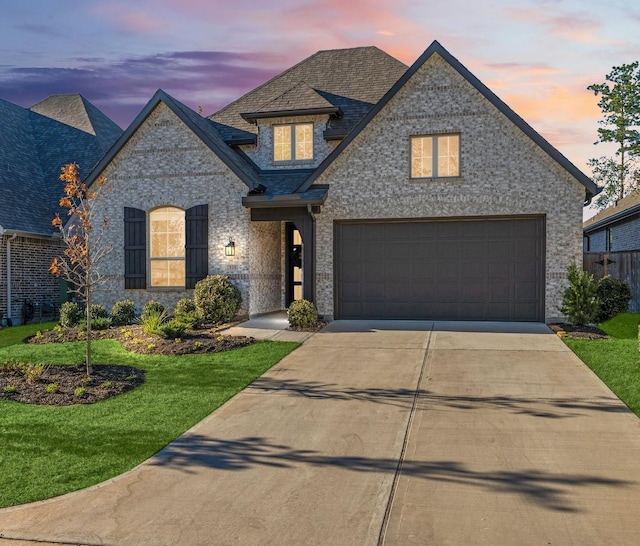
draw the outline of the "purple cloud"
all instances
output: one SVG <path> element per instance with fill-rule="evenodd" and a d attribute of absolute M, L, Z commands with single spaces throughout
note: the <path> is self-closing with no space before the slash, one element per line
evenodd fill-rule
<path fill-rule="evenodd" d="M 53 94 L 80 93 L 120 125 L 126 127 L 159 87 L 194 109 L 202 107 L 204 113 L 209 115 L 277 74 L 288 65 L 289 61 L 280 56 L 266 53 L 236 53 L 220 51 L 181 51 L 112 61 L 98 58 L 75 58 L 73 67 L 55 67 L 51 68 L 0 66 L 0 98 L 28 107 Z"/>

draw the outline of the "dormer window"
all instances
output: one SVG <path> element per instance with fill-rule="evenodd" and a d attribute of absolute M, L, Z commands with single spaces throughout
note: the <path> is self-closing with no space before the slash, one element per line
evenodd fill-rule
<path fill-rule="evenodd" d="M 274 161 L 278 162 L 283 161 L 290 161 L 313 160 L 313 123 L 300 123 L 298 124 L 277 125 L 273 126 L 274 157 Z"/>

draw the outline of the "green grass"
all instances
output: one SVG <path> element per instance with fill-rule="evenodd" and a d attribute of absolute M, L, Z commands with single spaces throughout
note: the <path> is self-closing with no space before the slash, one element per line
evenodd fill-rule
<path fill-rule="evenodd" d="M 45 322 L 43 323 L 26 325 L 0 329 L 0 348 L 7 347 L 14 344 L 21 343 L 24 339 L 33 335 L 40 331 L 45 332 L 43 331 L 51 330 L 58 323 L 54 322 Z"/>
<path fill-rule="evenodd" d="M 143 369 L 146 374 L 146 382 L 137 389 L 96 404 L 60 407 L 28 405 L 0 399 L 0 507 L 8 506 L 48 498 L 89 486 L 118 475 L 136 466 L 176 438 L 240 391 L 297 347 L 298 343 L 264 342 L 222 353 L 173 357 L 141 355 L 128 352 L 115 340 L 99 340 L 92 343 L 94 363 L 131 365 Z M 83 342 L 40 345 L 25 345 L 20 340 L 45 326 L 34 324 L 40 328 L 20 327 L 0 330 L 0 361 L 11 359 L 27 362 L 44 362 L 56 364 L 78 364 L 83 362 L 85 346 Z"/>
<path fill-rule="evenodd" d="M 638 325 L 640 321 L 640 314 L 624 313 L 604 323 L 600 324 L 600 328 L 612 337 L 606 340 L 585 340 L 564 338 L 566 343 L 582 361 L 598 375 L 609 387 L 636 415 L 640 416 L 640 353 L 638 349 Z"/>

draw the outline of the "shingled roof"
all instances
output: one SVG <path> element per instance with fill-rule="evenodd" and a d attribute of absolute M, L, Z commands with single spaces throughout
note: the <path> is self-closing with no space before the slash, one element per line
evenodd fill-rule
<path fill-rule="evenodd" d="M 616 222 L 634 214 L 640 213 L 640 192 L 634 192 L 617 201 L 612 205 L 604 209 L 583 223 L 583 228 L 585 232 L 590 232 Z"/>
<path fill-rule="evenodd" d="M 60 168 L 67 163 L 76 162 L 84 173 L 88 172 L 122 131 L 119 127 L 98 109 L 80 95 L 57 95 L 26 109 L 0 99 L 0 204 L 0 225 L 2 229 L 44 235 L 52 235 L 51 220 L 59 209 L 58 202 L 62 192 L 62 185 L 59 180 Z"/>
<path fill-rule="evenodd" d="M 347 132 L 375 104 L 402 75 L 407 69 L 406 65 L 376 47 L 370 46 L 353 48 L 320 51 L 309 57 L 210 116 L 213 121 L 244 132 L 257 133 L 257 127 L 243 118 L 241 114 L 260 111 L 271 102 L 283 97 L 293 88 L 302 84 L 312 90 L 329 104 L 343 111 L 344 117 L 340 120 L 343 134 Z M 305 108 L 303 103 L 296 101 L 294 109 L 299 110 Z M 314 100 L 310 107 L 315 106 L 319 99 L 314 96 Z"/>

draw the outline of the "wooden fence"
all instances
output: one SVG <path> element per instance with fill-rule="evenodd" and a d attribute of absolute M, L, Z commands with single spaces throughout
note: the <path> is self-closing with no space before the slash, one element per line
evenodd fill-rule
<path fill-rule="evenodd" d="M 594 275 L 594 279 L 599 279 L 608 274 L 613 278 L 624 280 L 629 284 L 632 294 L 632 299 L 629 305 L 629 311 L 634 312 L 640 312 L 640 251 L 625 251 L 623 252 L 585 252 L 583 255 L 583 266 L 584 270 Z"/>

